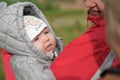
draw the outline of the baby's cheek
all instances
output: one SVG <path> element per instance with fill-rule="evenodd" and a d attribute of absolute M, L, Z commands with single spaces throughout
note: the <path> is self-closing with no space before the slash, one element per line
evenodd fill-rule
<path fill-rule="evenodd" d="M 43 51 L 43 47 L 42 43 L 38 42 L 34 42 L 36 43 L 33 43 L 36 48 L 41 51 L 42 49 Z"/>
<path fill-rule="evenodd" d="M 44 49 L 42 44 L 37 44 L 37 48 L 41 51 L 45 50 Z"/>

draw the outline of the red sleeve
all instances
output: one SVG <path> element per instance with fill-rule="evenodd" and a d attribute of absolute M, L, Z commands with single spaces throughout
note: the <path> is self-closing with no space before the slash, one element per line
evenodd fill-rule
<path fill-rule="evenodd" d="M 4 73 L 5 73 L 6 80 L 16 80 L 13 72 L 10 65 L 10 58 L 12 55 L 7 52 L 3 49 L 1 49 L 2 57 L 2 61 L 4 69 Z"/>

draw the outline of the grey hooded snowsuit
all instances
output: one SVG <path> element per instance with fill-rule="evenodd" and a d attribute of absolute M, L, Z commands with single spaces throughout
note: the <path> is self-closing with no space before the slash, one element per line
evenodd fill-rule
<path fill-rule="evenodd" d="M 4 2 L 3 2 L 1 3 L 0 4 L 0 48 L 2 48 L 4 49 L 13 55 L 10 60 L 11 67 L 12 67 L 14 74 L 17 80 L 55 80 L 55 78 L 49 67 L 52 61 L 48 56 L 37 49 L 35 47 L 31 42 L 31 41 L 25 31 L 23 21 L 23 16 L 26 15 L 31 15 L 39 18 L 43 20 L 48 26 L 52 32 L 56 39 L 57 43 L 57 45 L 55 51 L 59 53 L 61 52 L 62 48 L 62 43 L 59 37 L 56 37 L 56 36 L 53 31 L 51 27 L 45 17 L 39 9 L 33 3 L 29 2 L 18 2 L 9 6 Z"/>

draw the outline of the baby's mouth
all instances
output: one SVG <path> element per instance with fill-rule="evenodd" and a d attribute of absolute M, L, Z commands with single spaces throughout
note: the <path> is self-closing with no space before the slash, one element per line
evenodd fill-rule
<path fill-rule="evenodd" d="M 49 44 L 45 49 L 46 51 L 50 51 L 53 50 L 52 45 L 53 44 Z"/>

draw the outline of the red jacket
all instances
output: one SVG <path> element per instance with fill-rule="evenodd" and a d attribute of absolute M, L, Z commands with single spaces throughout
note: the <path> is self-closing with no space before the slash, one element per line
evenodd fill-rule
<path fill-rule="evenodd" d="M 6 80 L 16 80 L 13 72 L 10 66 L 10 58 L 12 55 L 7 52 L 3 49 L 1 49 L 2 55 L 2 61 L 5 75 Z"/>
<path fill-rule="evenodd" d="M 97 80 L 101 72 L 102 71 L 106 68 L 108 68 L 112 66 L 117 66 L 119 62 L 115 59 L 114 60 L 114 56 L 111 52 L 110 54 L 110 50 L 107 44 L 106 45 L 105 32 L 105 23 L 103 17 L 91 16 L 90 14 L 87 19 L 94 23 L 93 24 L 91 28 L 90 26 L 89 29 L 87 31 L 77 38 L 69 43 L 65 48 L 63 51 L 53 63 L 51 66 L 51 68 L 57 80 Z"/>
<path fill-rule="evenodd" d="M 68 44 L 60 55 L 53 63 L 51 66 L 51 68 L 57 80 L 90 80 L 100 67 L 103 63 L 106 58 L 109 54 L 110 50 L 107 45 L 106 43 L 105 36 L 105 26 L 104 22 L 103 17 L 97 17 L 89 16 L 89 20 L 90 20 L 94 23 L 92 27 L 91 27 L 83 34 L 81 36 L 70 42 L 70 44 Z M 5 74 L 6 80 L 16 80 L 13 74 L 12 70 L 10 66 L 10 59 L 11 55 L 2 49 L 2 60 Z M 116 59 L 114 59 L 112 64 L 110 65 L 115 66 L 119 63 L 118 62 Z"/>

